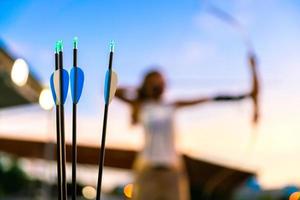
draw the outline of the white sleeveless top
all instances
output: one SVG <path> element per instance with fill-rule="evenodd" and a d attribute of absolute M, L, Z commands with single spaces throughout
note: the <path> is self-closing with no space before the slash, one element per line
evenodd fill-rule
<path fill-rule="evenodd" d="M 145 136 L 145 144 L 140 156 L 152 165 L 167 165 L 167 166 L 176 164 L 178 160 L 178 155 L 176 151 L 175 142 L 175 136 L 173 124 L 173 118 L 175 110 L 173 106 L 162 103 L 151 102 L 147 102 L 141 106 L 140 119 L 141 124 L 144 128 Z"/>

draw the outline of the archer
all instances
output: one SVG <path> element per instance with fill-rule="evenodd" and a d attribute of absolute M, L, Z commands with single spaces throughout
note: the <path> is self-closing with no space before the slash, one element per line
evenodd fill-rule
<path fill-rule="evenodd" d="M 177 100 L 171 103 L 166 103 L 162 98 L 166 88 L 166 84 L 164 76 L 158 71 L 150 71 L 145 75 L 141 85 L 136 90 L 136 97 L 132 98 L 128 97 L 128 88 L 119 88 L 116 93 L 116 97 L 129 105 L 132 111 L 131 118 L 133 124 L 139 123 L 143 126 L 145 138 L 145 144 L 138 156 L 135 163 L 135 167 L 136 175 L 133 196 L 133 200 L 156 200 L 160 199 L 171 200 L 185 200 L 189 199 L 189 193 L 186 173 L 181 158 L 175 148 L 175 139 L 173 123 L 173 117 L 176 110 L 196 105 L 212 102 L 235 102 L 247 99 L 252 99 L 255 107 L 254 111 L 253 122 L 256 123 L 259 117 L 258 106 L 259 81 L 257 76 L 256 67 L 256 61 L 253 54 L 249 54 L 248 59 L 251 70 L 252 78 L 252 87 L 251 91 L 237 95 L 218 95 L 210 97 L 201 97 L 196 99 L 186 100 Z"/>

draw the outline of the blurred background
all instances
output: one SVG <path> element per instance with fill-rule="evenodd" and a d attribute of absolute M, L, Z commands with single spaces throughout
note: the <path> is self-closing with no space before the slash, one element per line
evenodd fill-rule
<path fill-rule="evenodd" d="M 98 153 L 102 127 L 104 74 L 108 63 L 108 43 L 113 39 L 116 43 L 114 66 L 119 75 L 120 85 L 133 86 L 140 84 L 144 72 L 156 65 L 166 74 L 168 91 L 164 97 L 169 100 L 211 95 L 221 92 L 237 93 L 251 89 L 251 76 L 247 61 L 247 49 L 239 31 L 225 20 L 211 12 L 208 8 L 212 4 L 232 16 L 241 23 L 251 39 L 258 61 L 258 69 L 261 80 L 260 108 L 261 118 L 258 125 L 254 127 L 252 121 L 253 106 L 251 101 L 245 101 L 235 104 L 208 104 L 192 107 L 176 113 L 177 149 L 183 154 L 189 177 L 191 195 L 193 200 L 205 199 L 231 199 L 236 200 L 275 199 L 287 199 L 293 192 L 297 192 L 300 181 L 299 141 L 300 137 L 299 110 L 300 94 L 299 64 L 300 40 L 300 2 L 291 0 L 207 0 L 123 1 L 119 0 L 87 1 L 36 1 L 1 0 L 0 5 L 0 194 L 0 199 L 56 199 L 55 128 L 55 112 L 49 87 L 49 78 L 54 69 L 54 45 L 57 40 L 64 40 L 64 67 L 69 70 L 72 64 L 72 40 L 75 35 L 79 38 L 78 63 L 85 73 L 86 79 L 82 97 L 78 107 L 78 188 L 78 196 L 83 199 L 94 199 L 97 175 Z M 103 187 L 104 198 L 108 200 L 130 199 L 133 179 L 132 164 L 137 151 L 143 146 L 142 127 L 130 125 L 129 108 L 117 99 L 111 103 L 108 127 L 106 165 L 104 172 Z M 69 145 L 71 141 L 71 98 L 68 98 L 65 108 L 66 114 L 66 140 Z M 71 180 L 71 165 L 67 169 L 68 180 Z M 70 158 L 70 145 L 66 151 Z"/>

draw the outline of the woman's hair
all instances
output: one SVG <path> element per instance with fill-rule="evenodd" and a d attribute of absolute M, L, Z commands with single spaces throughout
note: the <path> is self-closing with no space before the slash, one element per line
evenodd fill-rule
<path fill-rule="evenodd" d="M 132 107 L 132 111 L 131 116 L 133 126 L 134 125 L 138 123 L 139 114 L 140 110 L 140 105 L 151 97 L 149 95 L 147 92 L 147 88 L 149 83 L 149 79 L 154 76 L 161 76 L 161 73 L 157 70 L 150 70 L 152 71 L 148 71 L 144 76 L 143 80 L 141 84 L 138 88 L 137 91 L 137 95 Z"/>

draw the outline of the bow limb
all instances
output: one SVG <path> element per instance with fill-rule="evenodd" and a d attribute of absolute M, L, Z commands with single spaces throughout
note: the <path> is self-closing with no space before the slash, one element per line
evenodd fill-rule
<path fill-rule="evenodd" d="M 260 107 L 259 103 L 260 87 L 260 81 L 258 75 L 257 65 L 257 61 L 255 56 L 252 52 L 248 55 L 248 59 L 251 73 L 252 79 L 252 88 L 250 94 L 253 104 L 253 115 L 252 122 L 255 127 L 258 123 L 260 118 Z"/>

